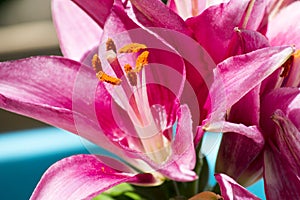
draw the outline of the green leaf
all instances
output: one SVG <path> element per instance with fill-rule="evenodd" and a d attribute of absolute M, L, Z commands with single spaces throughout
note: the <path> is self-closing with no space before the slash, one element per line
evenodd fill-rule
<path fill-rule="evenodd" d="M 104 192 L 93 198 L 93 200 L 146 200 L 139 195 L 135 193 L 134 189 L 131 185 L 126 183 L 122 183 Z"/>
<path fill-rule="evenodd" d="M 121 183 L 123 184 L 116 185 L 115 187 L 111 188 L 103 193 L 105 194 L 109 194 L 111 196 L 118 196 L 126 192 L 130 191 L 134 191 L 134 189 L 131 185 L 126 183 Z"/>
<path fill-rule="evenodd" d="M 124 195 L 129 197 L 133 200 L 143 200 L 143 198 L 137 194 L 133 192 L 127 192 L 125 193 L 124 194 Z"/>
<path fill-rule="evenodd" d="M 98 196 L 93 198 L 92 200 L 116 200 L 108 195 L 104 194 L 101 194 L 99 195 Z"/>

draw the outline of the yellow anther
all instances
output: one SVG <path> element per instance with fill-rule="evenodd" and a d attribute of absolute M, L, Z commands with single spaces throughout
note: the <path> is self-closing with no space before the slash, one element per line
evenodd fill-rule
<path fill-rule="evenodd" d="M 111 50 L 116 53 L 116 47 L 114 41 L 110 38 L 108 38 L 106 44 L 106 51 L 110 51 Z"/>
<path fill-rule="evenodd" d="M 137 76 L 136 72 L 132 70 L 132 68 L 129 64 L 125 64 L 124 69 L 124 70 L 126 73 L 127 78 L 128 78 L 130 85 L 135 86 L 137 85 Z"/>
<path fill-rule="evenodd" d="M 133 43 L 123 46 L 120 50 L 119 48 L 119 53 L 134 53 L 139 52 L 139 51 L 147 48 L 147 46 L 143 44 L 137 43 Z"/>
<path fill-rule="evenodd" d="M 135 72 L 140 72 L 144 66 L 148 64 L 148 61 L 149 51 L 145 51 L 139 55 L 136 61 L 136 65 Z"/>
<path fill-rule="evenodd" d="M 91 63 L 92 61 L 92 66 L 93 68 L 96 72 L 97 73 L 100 71 L 102 71 L 102 65 L 100 60 L 97 54 L 96 53 L 93 57 Z"/>
<path fill-rule="evenodd" d="M 109 83 L 113 85 L 120 85 L 121 83 L 121 79 L 117 78 L 118 77 L 113 77 L 109 75 L 102 71 L 100 71 L 96 74 L 97 78 L 101 81 L 105 81 L 103 82 Z"/>
<path fill-rule="evenodd" d="M 130 72 L 132 69 L 131 65 L 127 64 L 125 64 L 124 69 L 126 73 Z"/>

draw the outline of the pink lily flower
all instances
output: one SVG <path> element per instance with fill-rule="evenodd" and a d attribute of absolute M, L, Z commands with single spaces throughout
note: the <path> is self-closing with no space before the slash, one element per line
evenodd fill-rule
<path fill-rule="evenodd" d="M 248 199 L 255 200 L 259 200 L 259 198 L 252 194 L 250 192 L 240 185 L 233 179 L 225 174 L 215 174 L 215 177 L 220 186 L 221 193 L 224 200 L 243 200 Z"/>
<path fill-rule="evenodd" d="M 236 104 L 231 109 L 227 118 L 229 120 L 225 124 L 223 129 L 224 133 L 217 160 L 216 172 L 228 174 L 241 184 L 247 186 L 258 180 L 263 174 L 265 182 L 265 188 L 267 199 L 283 199 L 294 198 L 300 196 L 298 189 L 299 187 L 299 172 L 290 169 L 299 167 L 298 159 L 292 156 L 298 154 L 297 144 L 289 141 L 299 136 L 299 127 L 297 130 L 299 119 L 295 117 L 299 108 L 299 103 L 297 105 L 299 89 L 289 87 L 299 87 L 299 49 L 299 36 L 300 24 L 298 20 L 299 16 L 298 10 L 300 6 L 299 2 L 294 2 L 289 4 L 269 20 L 266 35 L 271 45 L 275 45 L 290 44 L 295 46 L 296 52 L 285 63 L 282 68 L 278 70 L 269 77 L 261 84 L 247 94 Z M 285 150 L 288 146 L 290 151 Z"/>
<path fill-rule="evenodd" d="M 122 182 L 144 185 L 157 185 L 168 179 L 182 182 L 195 180 L 197 176 L 193 170 L 195 163 L 195 146 L 201 138 L 201 134 L 196 135 L 195 131 L 198 124 L 213 120 L 213 116 L 222 115 L 245 94 L 280 67 L 293 50 L 288 46 L 269 47 L 227 59 L 216 66 L 199 45 L 193 48 L 195 55 L 203 55 L 203 60 L 197 60 L 196 65 L 189 64 L 170 50 L 174 50 L 184 56 L 192 54 L 181 42 L 187 42 L 178 40 L 174 43 L 165 36 L 163 31 L 152 35 L 149 30 L 159 30 L 144 28 L 151 26 L 173 31 L 188 39 L 193 33 L 179 16 L 159 1 L 132 0 L 128 9 L 121 1 L 75 1 L 53 0 L 53 12 L 62 51 L 65 57 L 44 56 L 0 63 L 0 107 L 4 109 L 37 119 L 79 135 L 114 153 L 124 160 L 126 164 L 104 157 L 92 155 L 76 155 L 57 162 L 46 171 L 30 199 L 90 199 L 96 195 Z M 165 81 L 169 88 L 153 85 L 155 66 L 151 63 L 162 63 L 179 72 L 180 76 L 179 81 Z M 124 57 L 119 56 L 117 50 L 124 46 L 133 48 L 135 40 L 139 41 L 149 39 L 150 43 L 154 41 L 171 51 L 169 53 L 149 48 L 151 44 L 139 49 L 140 54 L 128 54 L 129 50 L 122 50 L 126 53 Z M 116 33 L 127 31 L 123 36 L 127 36 L 131 29 L 140 28 L 136 20 L 146 27 L 141 28 L 144 38 L 129 38 L 132 43 L 122 44 L 122 40 L 108 40 L 108 35 L 117 37 Z M 196 117 L 188 102 L 181 102 L 181 97 L 188 97 L 185 88 L 188 82 L 195 91 L 197 103 L 201 110 L 201 115 Z M 208 96 L 208 87 L 201 87 L 205 84 L 204 75 L 211 75 L 214 82 L 212 83 L 211 100 Z M 99 47 L 99 55 L 91 58 L 99 44 L 107 43 L 105 51 Z M 172 73 L 159 71 L 161 80 L 173 75 Z M 121 65 L 124 61 L 137 67 L 131 69 L 128 65 Z M 92 60 L 96 72 L 89 66 Z M 218 97 L 225 92 L 226 97 Z M 251 68 L 244 69 L 251 64 Z M 197 71 L 204 72 L 198 75 Z M 229 79 L 233 81 L 222 82 Z M 206 68 L 202 69 L 204 63 Z"/>

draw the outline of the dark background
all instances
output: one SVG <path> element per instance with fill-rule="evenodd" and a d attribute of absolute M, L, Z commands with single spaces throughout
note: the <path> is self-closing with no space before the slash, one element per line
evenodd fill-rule
<path fill-rule="evenodd" d="M 50 4 L 51 0 L 0 0 L 0 61 L 13 60 L 38 55 L 61 55 L 57 41 L 55 41 L 56 37 L 54 27 L 52 27 Z M 11 131 L 46 126 L 44 123 L 0 109 L 0 133 Z M 42 33 L 47 31 L 48 35 L 38 35 L 38 37 L 48 43 L 45 45 L 36 40 L 30 41 L 33 39 L 26 36 L 26 32 L 23 34 L 24 28 L 32 26 L 36 27 L 37 31 Z M 11 46 L 16 46 L 18 41 L 20 44 L 20 50 L 12 48 L 8 45 L 4 44 L 5 40 L 11 41 Z M 39 23 L 44 24 L 50 24 L 48 26 L 51 31 L 45 30 L 39 30 Z M 35 45 L 26 47 L 26 44 L 32 44 L 36 43 Z M 50 42 L 49 42 L 49 34 L 51 37 Z"/>

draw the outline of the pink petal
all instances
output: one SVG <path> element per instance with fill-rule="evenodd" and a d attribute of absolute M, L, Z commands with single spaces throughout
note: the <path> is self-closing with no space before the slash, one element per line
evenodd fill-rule
<path fill-rule="evenodd" d="M 279 0 L 268 0 L 266 1 L 267 5 L 267 9 L 266 10 L 270 18 L 273 19 L 278 13 L 279 12 L 284 8 L 290 4 L 298 0 L 287 0 L 283 1 Z"/>
<path fill-rule="evenodd" d="M 205 130 L 209 132 L 225 132 L 223 133 L 230 132 L 234 132 L 246 137 L 250 139 L 258 145 L 262 147 L 263 147 L 264 143 L 264 138 L 261 133 L 257 126 L 248 126 L 248 127 L 242 124 L 237 124 L 229 122 L 227 122 L 221 121 L 223 122 L 219 122 L 211 123 L 205 127 Z"/>
<path fill-rule="evenodd" d="M 131 0 L 132 5 L 133 4 L 136 17 L 141 23 L 148 26 L 165 28 L 180 32 L 189 35 L 191 34 L 191 31 L 189 30 L 181 17 L 179 16 L 170 9 L 159 0 Z"/>
<path fill-rule="evenodd" d="M 300 176 L 300 168 L 299 170 L 300 162 L 300 153 L 299 155 L 300 149 L 299 145 L 300 141 L 300 130 L 298 130 L 295 126 L 285 115 L 281 110 L 276 110 L 273 116 L 272 117 L 273 120 L 276 124 L 276 132 L 275 141 L 278 148 L 280 152 L 283 156 L 287 160 L 291 167 L 298 176 Z"/>
<path fill-rule="evenodd" d="M 236 123 L 241 123 L 247 126 L 255 125 L 259 126 L 260 105 L 260 88 L 261 87 L 257 86 L 248 93 L 235 104 L 234 104 L 230 110 L 228 118 L 228 121 Z"/>
<path fill-rule="evenodd" d="M 296 127 L 299 131 L 300 129 L 300 118 L 299 120 L 300 112 L 300 94 L 299 96 L 300 92 L 300 89 L 298 88 L 299 93 L 298 94 L 289 104 L 288 108 L 286 112 L 286 113 L 288 117 Z"/>
<path fill-rule="evenodd" d="M 287 79 L 285 83 L 284 82 L 284 86 L 289 87 L 300 87 L 300 54 L 300 50 L 297 50 L 293 56 L 293 62 L 290 70 L 287 77 L 285 78 Z"/>
<path fill-rule="evenodd" d="M 263 174 L 263 156 L 264 152 L 262 150 L 261 152 L 252 162 L 247 168 L 248 169 L 244 170 L 237 180 L 237 182 L 244 186 L 245 187 L 246 187 L 250 186 L 258 181 L 262 178 Z"/>
<path fill-rule="evenodd" d="M 197 177 L 193 170 L 195 166 L 196 161 L 195 148 L 193 143 L 193 139 L 192 124 L 191 115 L 189 109 L 186 105 L 181 106 L 177 127 L 176 134 L 174 141 L 172 145 L 172 154 L 167 163 L 158 170 L 161 173 L 167 177 L 171 178 L 172 180 L 181 181 L 191 181 L 196 179 Z"/>
<path fill-rule="evenodd" d="M 213 111 L 218 115 L 215 117 L 222 117 L 224 113 L 220 110 L 225 108 L 227 110 L 238 101 L 247 93 L 256 86 L 263 80 L 271 74 L 284 63 L 289 56 L 293 53 L 293 49 L 290 47 L 286 47 L 274 47 L 266 48 L 255 51 L 249 53 L 244 55 L 236 56 L 229 58 L 221 63 L 217 67 L 218 70 L 215 76 L 216 79 L 211 89 L 211 95 L 213 106 Z M 221 95 L 219 94 L 223 94 L 226 96 Z"/>
<path fill-rule="evenodd" d="M 228 176 L 224 174 L 216 174 L 215 177 L 218 182 L 220 186 L 221 192 L 221 194 L 224 199 L 225 200 L 259 200 L 259 198 L 252 194 L 244 188 L 237 183 L 231 178 Z"/>
<path fill-rule="evenodd" d="M 115 0 L 104 0 L 106 1 L 98 0 L 91 0 L 87 1 L 77 0 L 71 0 L 76 4 L 90 16 L 99 26 L 103 28 L 103 27 L 113 5 L 114 1 Z"/>
<path fill-rule="evenodd" d="M 179 0 L 169 0 L 167 4 L 168 7 L 178 14 L 181 18 L 185 20 L 190 17 L 195 16 L 196 16 L 204 10 L 206 6 L 207 2 L 204 1 L 192 0 L 183 1 Z"/>
<path fill-rule="evenodd" d="M 14 112 L 31 117 L 73 132 L 76 132 L 74 125 L 72 113 L 72 91 L 76 76 L 82 64 L 70 60 L 57 57 L 34 57 L 25 59 L 0 63 L 0 106 L 5 109 Z"/>
<path fill-rule="evenodd" d="M 248 179 L 252 179 L 257 178 L 257 174 L 250 174 L 247 171 L 252 164 L 262 151 L 264 146 L 264 140 L 263 136 L 260 131 L 256 126 L 252 126 L 248 127 L 242 124 L 237 124 L 226 122 L 220 123 L 221 127 L 216 124 L 212 124 L 208 127 L 207 131 L 212 132 L 224 132 L 223 136 L 219 150 L 217 159 L 216 164 L 216 173 L 225 173 L 237 180 L 244 173 L 248 173 L 249 175 Z M 262 164 L 261 162 L 257 164 Z"/>
<path fill-rule="evenodd" d="M 269 22 L 267 34 L 266 34 L 270 41 L 271 45 L 275 46 L 276 45 L 295 45 L 298 50 L 300 47 L 300 20 L 299 22 L 300 14 L 299 9 L 300 5 L 300 1 L 295 1 L 297 2 L 292 3 L 288 6 L 282 9 L 274 19 Z"/>
<path fill-rule="evenodd" d="M 168 77 L 172 77 L 169 83 L 164 82 L 167 87 L 172 89 L 175 94 L 181 94 L 180 98 L 180 102 L 194 108 L 191 111 L 194 122 L 200 124 L 207 116 L 210 111 L 210 102 L 208 94 L 208 91 L 213 81 L 213 71 L 216 66 L 209 54 L 194 40 L 190 37 L 181 33 L 170 30 L 157 28 L 148 28 L 157 34 L 174 49 L 171 49 L 153 39 L 147 41 L 151 41 L 148 46 L 169 52 L 167 53 L 160 53 L 161 51 L 154 55 L 154 60 L 157 60 L 168 68 L 169 66 L 171 73 L 173 69 L 172 75 L 168 75 Z M 181 89 L 175 89 L 183 80 L 185 83 L 182 94 L 177 92 Z M 180 55 L 184 62 L 182 67 L 181 65 L 182 61 L 173 59 L 178 55 Z M 178 78 L 174 72 L 178 72 L 182 74 L 182 78 Z"/>
<path fill-rule="evenodd" d="M 241 1 L 237 0 L 235 1 L 231 1 L 228 3 L 223 3 L 219 5 L 212 6 L 203 11 L 198 17 L 191 18 L 186 21 L 187 25 L 194 31 L 196 39 L 208 52 L 212 57 L 215 62 L 218 63 L 225 59 L 228 55 L 227 49 L 234 34 L 234 28 L 239 26 L 242 20 L 244 12 L 246 11 L 249 1 Z"/>
<path fill-rule="evenodd" d="M 193 137 L 192 126 L 191 115 L 187 106 L 183 105 L 178 113 L 179 117 L 176 131 L 176 135 L 171 147 L 172 149 L 172 153 L 169 158 L 165 163 L 155 163 L 144 154 L 140 154 L 141 159 L 148 163 L 153 169 L 159 172 L 170 179 L 183 182 L 196 180 L 197 176 L 193 170 L 195 163 L 195 148 L 193 142 Z"/>
<path fill-rule="evenodd" d="M 95 87 L 98 85 L 98 81 L 95 77 L 94 71 L 90 68 L 75 61 L 59 57 L 33 57 L 20 60 L 0 63 L 0 107 L 6 110 L 30 117 L 69 131 L 79 135 L 116 154 L 123 158 L 128 159 L 122 150 L 113 145 L 105 136 L 99 126 L 95 111 Z M 102 87 L 100 94 L 105 95 L 107 92 Z M 103 112 L 107 109 L 103 106 Z M 103 97 L 101 96 L 96 98 L 100 99 Z"/>
<path fill-rule="evenodd" d="M 261 127 L 264 131 L 264 133 L 265 137 L 269 137 L 274 134 L 275 130 L 274 122 L 271 118 L 271 117 L 277 109 L 279 109 L 285 112 L 286 114 L 298 128 L 300 128 L 299 111 L 299 106 L 300 90 L 297 88 L 280 88 L 270 92 L 262 98 L 261 105 Z"/>
<path fill-rule="evenodd" d="M 256 0 L 255 2 L 254 0 L 253 8 L 249 8 L 251 5 L 251 3 L 249 3 L 249 4 L 248 10 L 252 9 L 248 20 L 246 26 L 245 25 L 241 28 L 245 28 L 251 30 L 258 30 L 262 22 L 265 15 L 267 4 L 265 0 Z M 244 19 L 245 22 L 248 19 Z"/>
<path fill-rule="evenodd" d="M 167 2 L 167 6 L 176 13 L 183 19 L 187 19 L 187 18 L 192 16 L 192 8 L 191 1 L 180 1 L 174 0 L 170 0 Z"/>
<path fill-rule="evenodd" d="M 243 54 L 263 48 L 271 46 L 269 44 L 269 43 L 268 39 L 263 35 L 260 33 L 256 31 L 244 29 L 236 29 L 236 34 L 234 38 L 232 40 L 231 47 L 234 49 L 230 50 L 228 50 L 232 52 L 232 56 L 239 54 Z"/>
<path fill-rule="evenodd" d="M 59 161 L 50 167 L 45 173 L 38 184 L 31 197 L 30 200 L 41 199 L 57 200 L 64 199 L 90 199 L 100 193 L 118 184 L 125 182 L 152 182 L 153 178 L 147 174 L 136 175 L 127 173 L 123 173 L 108 166 L 101 162 L 97 156 L 93 155 L 75 155 L 77 156 L 72 156 Z"/>
<path fill-rule="evenodd" d="M 73 59 L 79 61 L 84 54 L 89 50 L 99 43 L 102 30 L 96 22 L 91 18 L 87 14 L 71 1 L 59 0 L 52 0 L 52 10 L 53 18 L 60 44 L 61 49 L 64 56 Z"/>
<path fill-rule="evenodd" d="M 290 166 L 283 157 L 283 153 L 279 152 L 277 148 L 271 145 L 271 147 L 267 147 L 264 154 L 264 176 L 265 190 L 267 199 L 296 199 L 300 198 L 300 193 L 299 189 L 300 185 L 299 173 L 297 176 L 292 170 Z"/>

